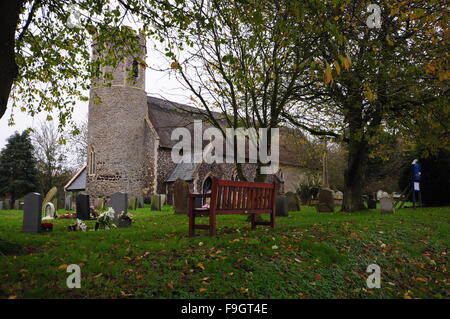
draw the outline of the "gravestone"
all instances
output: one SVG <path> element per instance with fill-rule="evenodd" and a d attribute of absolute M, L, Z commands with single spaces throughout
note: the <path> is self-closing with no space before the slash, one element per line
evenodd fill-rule
<path fill-rule="evenodd" d="M 333 192 L 331 189 L 323 188 L 324 189 L 320 189 L 318 196 L 318 203 L 316 206 L 317 211 L 320 212 L 334 212 L 334 201 Z"/>
<path fill-rule="evenodd" d="M 300 201 L 297 195 L 298 194 L 296 194 L 292 192 L 287 192 L 286 194 L 288 205 L 288 211 L 299 211 L 301 210 L 300 205 Z"/>
<path fill-rule="evenodd" d="M 19 210 L 19 203 L 20 201 L 19 200 L 15 200 L 14 203 L 14 210 Z"/>
<path fill-rule="evenodd" d="M 276 200 L 276 216 L 288 217 L 289 216 L 288 207 L 288 199 L 286 195 L 282 194 L 278 194 Z"/>
<path fill-rule="evenodd" d="M 166 199 L 167 199 L 165 194 L 159 194 L 161 198 L 161 206 L 165 205 L 166 203 Z"/>
<path fill-rule="evenodd" d="M 72 208 L 72 196 L 70 195 L 66 197 L 65 200 L 65 204 L 64 209 L 67 210 L 71 210 Z"/>
<path fill-rule="evenodd" d="M 38 193 L 30 193 L 25 196 L 24 202 L 23 225 L 23 232 L 28 233 L 38 233 L 42 231 L 41 223 L 42 211 L 42 195 Z"/>
<path fill-rule="evenodd" d="M 137 198 L 133 198 L 135 197 L 128 199 L 128 209 L 131 210 L 136 210 L 137 206 Z"/>
<path fill-rule="evenodd" d="M 46 217 L 49 217 L 53 219 L 55 216 L 55 208 L 53 204 L 53 203 L 48 202 L 47 204 L 46 202 L 44 209 L 44 213 Z"/>
<path fill-rule="evenodd" d="M 174 202 L 174 206 L 175 214 L 187 214 L 188 210 L 188 205 L 187 194 L 189 194 L 189 186 L 187 182 L 181 179 L 177 179 L 174 184 L 173 191 Z"/>
<path fill-rule="evenodd" d="M 394 212 L 394 208 L 393 203 L 391 199 L 387 197 L 385 197 L 380 199 L 380 203 L 381 211 L 382 214 L 393 214 Z"/>
<path fill-rule="evenodd" d="M 162 207 L 161 199 L 161 195 L 157 194 L 153 194 L 151 198 L 151 210 L 154 211 L 161 211 Z"/>
<path fill-rule="evenodd" d="M 140 208 L 144 208 L 144 198 L 142 197 L 138 197 L 137 200 L 137 207 Z"/>
<path fill-rule="evenodd" d="M 0 210 L 3 210 L 3 201 L 0 201 Z"/>
<path fill-rule="evenodd" d="M 10 210 L 11 208 L 11 200 L 9 199 L 5 199 L 4 202 L 4 209 L 6 210 Z"/>
<path fill-rule="evenodd" d="M 77 219 L 86 220 L 88 220 L 90 216 L 90 212 L 89 195 L 85 194 L 80 194 L 77 196 L 76 203 L 76 209 Z"/>
<path fill-rule="evenodd" d="M 104 206 L 104 199 L 102 198 L 98 198 L 94 199 L 94 209 L 97 210 L 103 210 Z"/>
<path fill-rule="evenodd" d="M 113 211 L 114 209 L 115 215 L 114 219 L 116 222 L 119 218 L 119 216 L 122 212 L 127 213 L 128 209 L 128 195 L 127 193 L 117 192 L 118 193 L 114 193 L 111 197 L 111 204 Z"/>
<path fill-rule="evenodd" d="M 376 209 L 376 206 L 377 202 L 373 195 L 369 195 L 369 196 L 367 200 L 367 205 L 368 209 Z"/>
<path fill-rule="evenodd" d="M 23 210 L 24 208 L 24 199 L 20 199 L 19 202 L 19 210 Z"/>

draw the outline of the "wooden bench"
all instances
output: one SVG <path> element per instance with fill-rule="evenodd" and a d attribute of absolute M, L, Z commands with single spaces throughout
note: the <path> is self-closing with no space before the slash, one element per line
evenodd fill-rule
<path fill-rule="evenodd" d="M 194 236 L 196 229 L 202 229 L 209 230 L 210 237 L 216 234 L 216 215 L 225 214 L 247 214 L 251 216 L 251 226 L 253 230 L 258 225 L 267 225 L 275 228 L 275 210 L 277 187 L 277 183 L 262 183 L 221 180 L 214 178 L 212 180 L 211 193 L 205 194 L 188 194 L 189 204 L 189 235 Z M 195 202 L 196 198 L 210 198 L 209 208 L 195 208 Z M 256 221 L 255 215 L 264 213 L 270 214 L 270 222 Z M 195 220 L 198 215 L 209 216 L 209 224 L 196 224 Z"/>

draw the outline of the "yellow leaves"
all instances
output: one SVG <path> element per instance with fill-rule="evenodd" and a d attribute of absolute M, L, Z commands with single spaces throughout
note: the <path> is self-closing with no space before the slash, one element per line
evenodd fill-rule
<path fill-rule="evenodd" d="M 345 57 L 341 55 L 338 56 L 338 57 L 341 62 L 341 63 L 347 71 L 348 70 L 349 70 L 351 64 L 349 60 Z"/>
<path fill-rule="evenodd" d="M 177 62 L 175 61 L 171 63 L 170 66 L 172 69 L 178 69 L 180 68 L 180 64 Z"/>
<path fill-rule="evenodd" d="M 46 120 L 48 121 L 52 121 L 53 119 L 51 115 L 47 115 Z"/>
<path fill-rule="evenodd" d="M 327 84 L 331 84 L 333 80 L 332 73 L 330 66 L 328 65 L 325 70 L 324 75 L 324 83 Z"/>
<path fill-rule="evenodd" d="M 138 58 L 137 60 L 142 67 L 147 68 L 148 66 L 146 62 L 142 58 Z"/>
<path fill-rule="evenodd" d="M 63 270 L 67 269 L 68 265 L 67 264 L 63 264 L 59 266 L 58 267 L 59 270 L 62 270 L 65 269 Z"/>
<path fill-rule="evenodd" d="M 386 40 L 389 46 L 394 46 L 395 42 L 388 36 L 390 35 L 386 35 Z"/>
<path fill-rule="evenodd" d="M 197 263 L 197 267 L 203 270 L 204 271 L 205 270 L 205 266 L 201 263 Z"/>
<path fill-rule="evenodd" d="M 207 291 L 207 288 L 201 287 L 200 289 L 199 287 L 199 292 L 203 292 Z"/>
<path fill-rule="evenodd" d="M 17 299 L 17 296 L 15 295 L 11 295 L 13 296 L 10 296 L 6 299 Z"/>
<path fill-rule="evenodd" d="M 366 81 L 363 85 L 364 89 L 363 94 L 364 92 L 364 95 L 369 102 L 373 101 L 377 99 L 377 94 L 372 90 L 367 82 Z"/>
<path fill-rule="evenodd" d="M 341 68 L 338 62 L 339 61 L 334 61 L 333 64 L 336 70 L 336 72 L 339 76 L 341 73 Z"/>
<path fill-rule="evenodd" d="M 444 81 L 449 79 L 450 76 L 450 72 L 445 71 L 441 71 L 440 73 L 439 71 L 438 77 L 440 81 Z"/>
<path fill-rule="evenodd" d="M 428 282 L 425 278 L 419 277 L 418 277 L 414 279 L 416 280 L 414 281 L 424 282 Z"/>

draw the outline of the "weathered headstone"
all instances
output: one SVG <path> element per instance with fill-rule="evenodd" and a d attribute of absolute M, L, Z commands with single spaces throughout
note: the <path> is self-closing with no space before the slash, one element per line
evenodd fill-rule
<path fill-rule="evenodd" d="M 164 194 L 160 194 L 161 200 L 161 206 L 165 205 L 166 203 L 166 195 Z"/>
<path fill-rule="evenodd" d="M 0 201 L 0 210 L 3 210 L 3 201 Z"/>
<path fill-rule="evenodd" d="M 104 206 L 104 199 L 102 198 L 95 198 L 94 201 L 94 209 L 97 210 L 103 210 Z"/>
<path fill-rule="evenodd" d="M 65 202 L 64 209 L 67 210 L 71 210 L 72 208 L 72 197 L 73 196 L 69 195 L 65 198 Z"/>
<path fill-rule="evenodd" d="M 391 199 L 387 197 L 385 197 L 380 199 L 380 203 L 381 211 L 382 214 L 393 214 L 394 212 L 394 208 L 393 203 Z"/>
<path fill-rule="evenodd" d="M 140 208 L 144 208 L 144 198 L 142 197 L 138 197 L 137 200 L 137 207 Z"/>
<path fill-rule="evenodd" d="M 288 203 L 288 211 L 300 211 L 301 209 L 300 204 L 300 200 L 296 194 L 292 192 L 287 192 L 286 195 Z"/>
<path fill-rule="evenodd" d="M 6 210 L 10 210 L 11 208 L 11 200 L 9 199 L 5 199 L 4 202 L 4 209 Z"/>
<path fill-rule="evenodd" d="M 15 200 L 14 203 L 14 210 L 19 210 L 19 200 Z"/>
<path fill-rule="evenodd" d="M 19 210 L 23 210 L 24 208 L 24 199 L 20 199 L 19 202 Z"/>
<path fill-rule="evenodd" d="M 128 195 L 127 193 L 117 192 L 118 193 L 114 193 L 111 197 L 111 206 L 115 213 L 115 217 L 114 219 L 116 222 L 119 218 L 119 217 L 122 212 L 127 213 L 128 211 Z"/>
<path fill-rule="evenodd" d="M 276 201 L 276 216 L 281 216 L 285 217 L 289 216 L 288 205 L 288 199 L 286 195 L 282 194 L 278 194 Z"/>
<path fill-rule="evenodd" d="M 320 212 L 334 212 L 334 203 L 333 192 L 331 189 L 323 188 L 324 189 L 320 189 L 318 196 L 318 203 L 316 207 L 317 211 Z"/>
<path fill-rule="evenodd" d="M 187 182 L 181 179 L 177 179 L 174 184 L 173 191 L 174 202 L 174 206 L 175 214 L 187 214 L 188 210 L 188 204 L 187 195 L 189 192 L 189 186 Z"/>
<path fill-rule="evenodd" d="M 42 208 L 42 195 L 38 193 L 30 193 L 25 196 L 24 202 L 23 225 L 23 232 L 30 233 L 38 233 L 42 230 L 41 226 Z"/>
<path fill-rule="evenodd" d="M 136 210 L 137 206 L 137 198 L 133 198 L 135 197 L 128 199 L 128 209 L 131 210 Z"/>
<path fill-rule="evenodd" d="M 55 216 L 55 208 L 53 203 L 48 202 L 47 204 L 46 202 L 44 209 L 44 213 L 46 217 L 54 218 Z"/>
<path fill-rule="evenodd" d="M 76 210 L 77 218 L 82 220 L 86 220 L 89 219 L 90 212 L 89 195 L 85 194 L 80 194 L 77 196 L 76 205 Z"/>
<path fill-rule="evenodd" d="M 162 207 L 161 200 L 161 195 L 157 194 L 153 194 L 151 198 L 151 210 L 154 211 L 161 211 Z"/>

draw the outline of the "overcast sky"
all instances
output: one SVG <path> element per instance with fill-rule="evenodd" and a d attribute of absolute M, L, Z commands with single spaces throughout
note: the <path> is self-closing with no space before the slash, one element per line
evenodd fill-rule
<path fill-rule="evenodd" d="M 149 66 L 146 72 L 146 91 L 148 95 L 165 98 L 172 101 L 182 103 L 189 104 L 189 94 L 184 90 L 177 80 L 174 75 L 166 71 L 155 71 L 154 69 L 170 68 L 168 62 L 154 48 L 152 43 L 148 42 L 147 49 L 147 57 L 146 61 Z M 16 124 L 13 126 L 7 126 L 12 110 L 9 106 L 4 116 L 0 121 L 0 150 L 5 146 L 7 138 L 16 131 L 21 132 L 30 127 L 37 127 L 40 122 L 45 120 L 47 116 L 45 112 L 33 117 L 22 112 L 18 109 L 14 109 L 14 120 Z M 78 124 L 87 118 L 88 110 L 88 102 L 79 102 L 75 107 L 73 117 Z M 57 113 L 52 115 L 55 120 L 55 126 L 57 126 Z"/>

